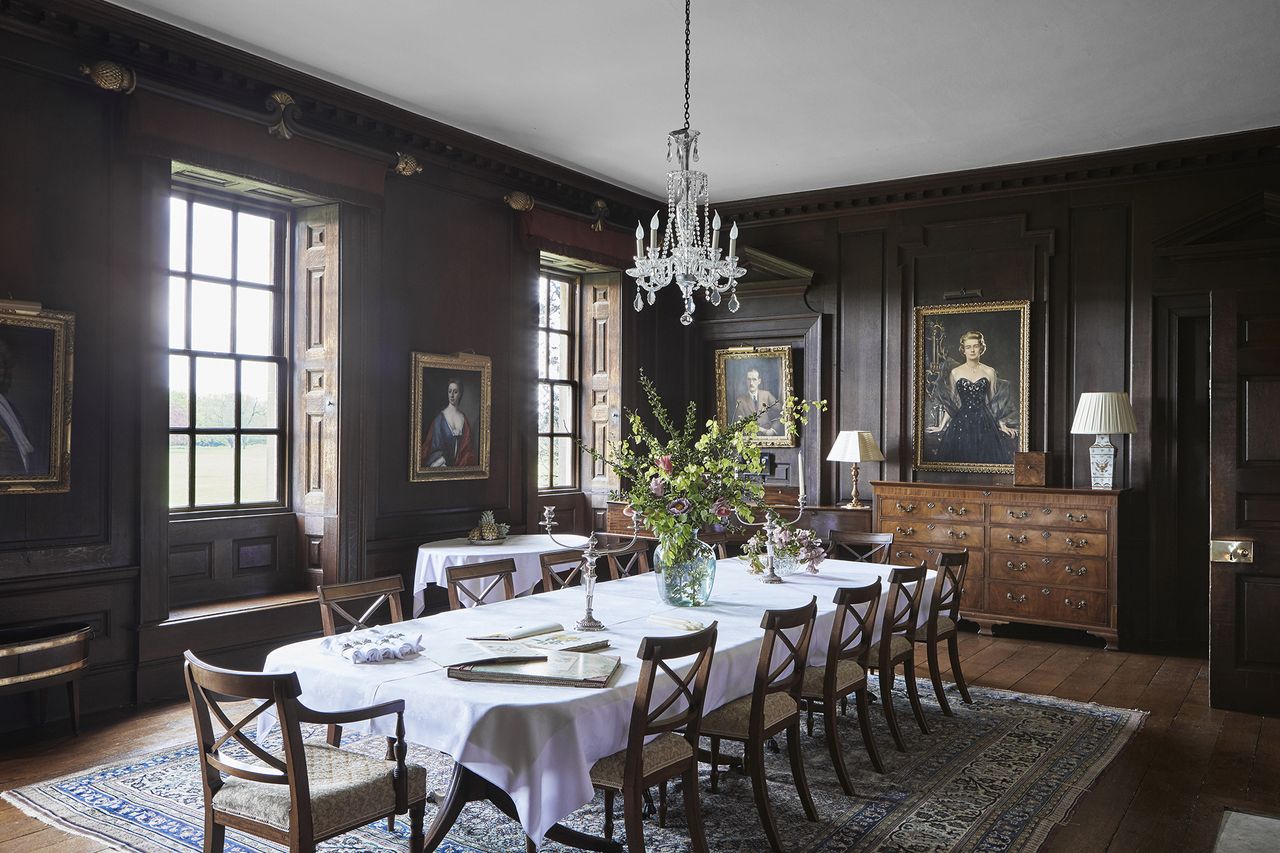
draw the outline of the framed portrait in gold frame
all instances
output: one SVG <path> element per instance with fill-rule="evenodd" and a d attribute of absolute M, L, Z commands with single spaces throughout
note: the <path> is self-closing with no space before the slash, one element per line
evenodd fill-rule
<path fill-rule="evenodd" d="M 413 483 L 440 480 L 485 479 L 489 476 L 492 366 L 490 357 L 465 353 L 446 355 L 414 352 L 412 356 L 411 427 L 411 450 L 409 478 Z"/>
<path fill-rule="evenodd" d="M 0 494 L 69 491 L 74 339 L 74 314 L 43 310 L 37 305 L 26 307 L 24 303 L 0 303 Z"/>
<path fill-rule="evenodd" d="M 752 443 L 766 447 L 795 447 L 796 432 L 793 424 L 787 422 L 784 409 L 785 401 L 792 396 L 792 349 L 788 346 L 768 347 L 737 347 L 715 351 L 717 417 L 721 426 L 751 415 L 756 415 L 760 430 Z"/>
<path fill-rule="evenodd" d="M 1028 450 L 1030 301 L 1007 301 L 938 306 L 923 306 L 915 308 L 914 433 L 914 465 L 919 470 L 1014 474 L 1014 453 Z"/>

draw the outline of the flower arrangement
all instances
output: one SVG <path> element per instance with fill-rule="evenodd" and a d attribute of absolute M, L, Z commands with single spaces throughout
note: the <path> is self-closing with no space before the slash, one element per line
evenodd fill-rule
<path fill-rule="evenodd" d="M 806 572 L 816 575 L 819 565 L 826 559 L 827 554 L 819 538 L 810 530 L 793 526 L 778 519 L 774 513 L 768 512 L 772 522 L 758 531 L 742 546 L 742 555 L 747 559 L 750 573 L 761 574 L 766 570 L 768 546 L 772 543 L 776 573 L 785 575 L 786 571 L 778 571 L 778 562 L 789 562 L 803 566 Z"/>

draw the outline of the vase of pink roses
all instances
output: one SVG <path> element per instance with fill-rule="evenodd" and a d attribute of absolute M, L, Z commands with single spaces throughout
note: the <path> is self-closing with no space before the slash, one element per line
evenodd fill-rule
<path fill-rule="evenodd" d="M 754 574 L 763 574 L 767 569 L 767 564 L 771 550 L 775 576 L 784 577 L 801 570 L 811 574 L 817 574 L 819 565 L 826 559 L 827 553 L 820 539 L 810 530 L 785 523 L 771 511 L 767 511 L 766 524 L 743 545 L 742 554 L 748 563 L 748 570 Z"/>

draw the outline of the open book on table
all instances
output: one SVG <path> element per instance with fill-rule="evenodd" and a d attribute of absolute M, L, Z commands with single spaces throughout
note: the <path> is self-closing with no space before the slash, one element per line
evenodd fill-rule
<path fill-rule="evenodd" d="M 448 667 L 465 664 L 488 663 L 508 663 L 528 661 L 541 661 L 546 659 L 546 653 L 541 650 L 529 648 L 523 643 L 500 640 L 476 639 L 431 640 L 423 650 L 422 654 L 441 666 Z"/>
<path fill-rule="evenodd" d="M 560 624 L 551 622 L 517 626 L 500 632 L 471 638 L 476 641 L 520 641 L 529 648 L 548 651 L 589 652 L 609 647 L 610 643 L 608 639 L 597 635 L 567 631 Z"/>
<path fill-rule="evenodd" d="M 620 665 L 619 657 L 587 653 L 552 651 L 546 652 L 546 659 L 539 661 L 466 664 L 447 667 L 448 677 L 463 680 L 593 688 L 605 688 Z"/>

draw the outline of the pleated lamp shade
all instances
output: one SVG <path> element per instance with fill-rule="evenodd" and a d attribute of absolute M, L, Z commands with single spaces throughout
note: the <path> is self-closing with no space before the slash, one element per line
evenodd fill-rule
<path fill-rule="evenodd" d="M 871 432 L 867 431 L 840 431 L 827 457 L 827 461 L 852 462 L 871 462 L 884 461 L 884 457 Z"/>
<path fill-rule="evenodd" d="M 1127 392 L 1086 392 L 1081 394 L 1071 429 L 1072 434 L 1091 434 L 1098 435 L 1121 434 L 1132 434 L 1136 432 L 1135 418 Z"/>

